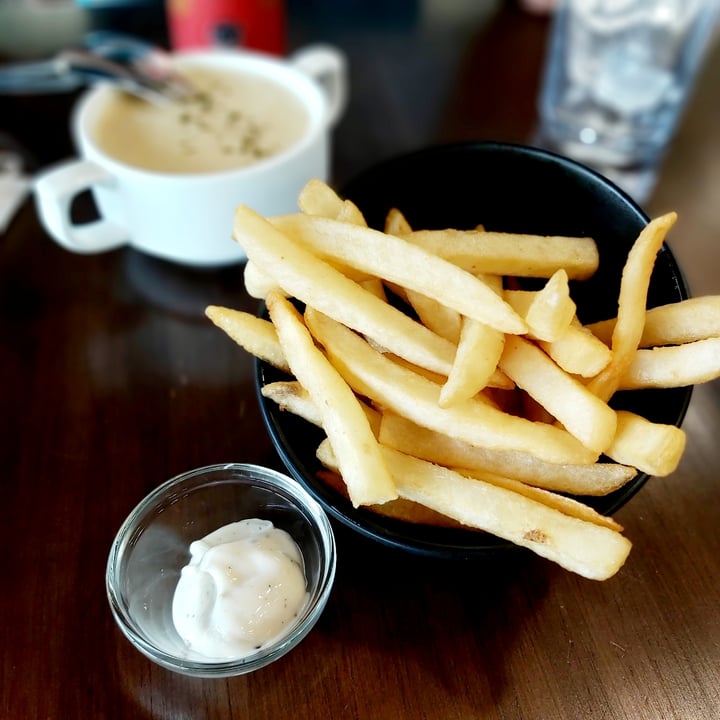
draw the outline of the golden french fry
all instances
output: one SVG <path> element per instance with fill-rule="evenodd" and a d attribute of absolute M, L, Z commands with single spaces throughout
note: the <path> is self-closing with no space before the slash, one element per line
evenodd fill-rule
<path fill-rule="evenodd" d="M 525 339 L 507 335 L 504 351 L 499 366 L 515 383 L 538 402 L 574 436 L 595 453 L 601 453 L 614 439 L 617 422 L 615 411 L 578 381 L 566 373 L 537 346 Z"/>
<path fill-rule="evenodd" d="M 289 372 L 289 367 L 275 329 L 272 323 L 249 313 L 218 306 L 208 306 L 205 311 L 206 316 L 218 327 L 224 331 L 229 337 L 253 355 L 283 371 Z"/>
<path fill-rule="evenodd" d="M 629 367 L 621 379 L 619 390 L 629 390 L 648 388 L 660 388 L 683 387 L 708 382 L 720 377 L 720 337 L 711 337 L 679 345 L 658 347 L 651 349 L 641 349 L 636 352 Z"/>
<path fill-rule="evenodd" d="M 445 409 L 439 406 L 440 387 L 428 379 L 394 363 L 375 350 L 364 340 L 344 326 L 329 317 L 307 308 L 306 321 L 313 335 L 323 346 L 332 363 L 357 393 L 368 398 L 376 404 L 409 418 L 420 425 L 444 432 L 482 447 L 530 452 L 550 462 L 593 463 L 598 455 L 586 447 L 567 432 L 554 426 L 531 422 L 525 419 L 502 412 L 489 404 L 474 398 Z"/>
<path fill-rule="evenodd" d="M 250 296 L 262 300 L 272 290 L 283 292 L 274 278 L 259 269 L 256 264 L 249 260 L 245 264 L 243 272 L 245 288 Z"/>
<path fill-rule="evenodd" d="M 324 258 L 333 268 L 337 270 L 346 277 L 360 284 L 377 279 L 376 277 L 340 262 L 328 258 Z M 264 285 L 266 286 L 271 283 L 277 284 L 277 281 L 271 272 L 261 273 L 258 269 L 253 267 L 254 263 L 248 259 L 246 266 L 250 266 L 251 270 L 250 278 L 248 278 L 246 273 L 246 286 L 249 292 L 248 281 L 258 286 L 253 288 L 254 292 L 259 292 L 263 290 Z M 268 221 L 277 225 L 282 225 L 282 216 L 276 216 Z"/>
<path fill-rule="evenodd" d="M 467 477 L 471 477 L 514 492 L 561 512 L 566 515 L 599 525 L 620 532 L 624 530 L 622 526 L 612 518 L 602 515 L 587 505 L 572 498 L 527 484 L 523 482 L 500 475 L 479 471 L 460 468 L 451 468 Z"/>
<path fill-rule="evenodd" d="M 494 274 L 504 276 L 550 278 L 558 269 L 564 269 L 570 279 L 588 279 L 597 269 L 600 257 L 594 239 L 556 236 L 543 236 L 489 232 L 481 230 L 448 230 L 417 230 L 405 236 L 407 240 L 474 273 Z"/>
<path fill-rule="evenodd" d="M 473 478 L 469 478 L 457 472 L 386 448 L 383 454 L 401 497 L 421 504 L 471 527 L 485 530 L 499 537 L 510 541 L 589 579 L 604 580 L 615 574 L 623 565 L 631 548 L 631 542 L 617 531 L 601 525 L 574 517 L 514 491 Z"/>
<path fill-rule="evenodd" d="M 519 390 L 519 404 L 521 408 L 520 414 L 524 417 L 534 422 L 555 423 L 556 419 L 536 400 L 525 391 Z"/>
<path fill-rule="evenodd" d="M 629 252 L 622 274 L 618 304 L 618 312 L 617 321 L 613 330 L 611 346 L 612 356 L 610 363 L 588 384 L 588 389 L 602 399 L 607 401 L 619 387 L 621 380 L 632 362 L 642 336 L 645 320 L 648 289 L 657 254 L 661 248 L 667 233 L 674 224 L 678 216 L 673 211 L 651 221 L 642 231 Z"/>
<path fill-rule="evenodd" d="M 318 179 L 311 179 L 305 185 L 301 191 L 298 198 L 298 206 L 302 212 L 312 215 L 319 215 L 329 217 L 336 217 L 342 207 L 343 201 L 341 197 L 330 187 L 324 182 Z"/>
<path fill-rule="evenodd" d="M 638 347 L 645 348 L 654 346 L 682 344 L 713 337 L 720 337 L 720 295 L 708 295 L 688 299 L 650 309 L 646 311 L 642 335 Z M 613 332 L 617 318 L 608 319 L 585 326 L 607 345 L 611 344 Z"/>
<path fill-rule="evenodd" d="M 378 437 L 381 444 L 443 466 L 467 468 L 471 470 L 502 475 L 540 488 L 583 496 L 604 496 L 622 487 L 638 473 L 635 468 L 615 463 L 563 464 L 546 462 L 529 453 L 492 450 L 472 445 L 453 436 L 423 427 L 392 412 L 384 412 L 382 416 Z"/>
<path fill-rule="evenodd" d="M 307 390 L 320 412 L 323 428 L 333 447 L 353 505 L 379 504 L 397 497 L 397 492 L 365 413 L 353 391 L 318 349 L 296 309 L 280 294 L 271 292 L 267 297 L 266 304 L 292 372 Z"/>
<path fill-rule="evenodd" d="M 390 235 L 365 227 L 360 227 L 326 218 L 297 214 L 275 218 L 271 221 L 277 228 L 322 258 L 341 263 L 415 291 L 434 299 L 464 315 L 485 323 L 504 332 L 518 334 L 526 332 L 526 324 L 506 302 L 479 278 L 434 254 L 430 253 L 398 236 Z"/>
<path fill-rule="evenodd" d="M 281 410 L 289 412 L 300 417 L 314 425 L 322 428 L 322 417 L 319 409 L 305 388 L 297 381 L 276 381 L 262 386 L 261 393 L 264 397 L 271 400 L 277 404 Z"/>
<path fill-rule="evenodd" d="M 454 346 L 390 305 L 384 302 L 302 247 L 298 245 L 258 214 L 246 207 L 241 206 L 236 210 L 235 237 L 244 248 L 250 260 L 279 283 L 291 295 L 371 338 L 378 344 L 416 364 L 433 371 L 448 374 L 454 355 Z"/>
<path fill-rule="evenodd" d="M 438 335 L 445 338 L 455 345 L 459 342 L 463 317 L 457 310 L 450 308 L 438 301 L 415 291 L 403 288 L 402 295 L 415 311 L 423 324 Z M 392 285 L 396 292 L 398 286 Z"/>
<path fill-rule="evenodd" d="M 320 411 L 308 392 L 297 380 L 292 381 L 275 381 L 262 386 L 261 393 L 264 397 L 273 401 L 282 409 L 292 413 L 317 426 L 322 427 L 322 417 Z M 374 435 L 378 436 L 382 417 L 379 412 L 359 399 L 357 400 L 367 417 Z"/>
<path fill-rule="evenodd" d="M 412 228 L 402 212 L 397 208 L 391 208 L 386 215 L 384 230 L 387 234 L 390 234 L 402 236 L 412 232 Z"/>
<path fill-rule="evenodd" d="M 609 347 L 575 318 L 566 332 L 553 342 L 538 342 L 539 346 L 564 370 L 570 374 L 590 378 L 598 374 L 608 365 L 612 356 Z"/>
<path fill-rule="evenodd" d="M 534 339 L 551 342 L 560 338 L 566 333 L 571 324 L 576 312 L 575 302 L 570 298 L 567 272 L 558 269 L 552 276 L 541 290 L 535 292 L 518 290 L 508 290 L 505 295 L 510 304 L 525 320 L 529 329 L 528 335 Z"/>
<path fill-rule="evenodd" d="M 560 269 L 554 273 L 542 289 L 538 291 L 527 313 L 526 318 L 531 334 L 538 339 L 550 342 L 559 338 L 567 331 L 576 313 L 576 306 L 570 295 L 568 277 L 565 269 Z"/>
<path fill-rule="evenodd" d="M 669 475 L 677 468 L 685 448 L 686 438 L 684 431 L 673 425 L 654 423 L 636 414 L 626 411 L 617 411 L 618 422 L 616 436 L 612 444 L 606 451 L 606 455 L 617 462 L 631 465 L 650 475 L 661 477 Z"/>
<path fill-rule="evenodd" d="M 458 522 L 418 503 L 402 498 L 398 498 L 381 504 L 367 506 L 367 510 L 372 511 L 382 516 L 416 524 L 421 524 L 439 527 L 460 528 L 464 527 Z M 324 482 L 337 491 L 347 496 L 347 490 L 341 476 L 337 470 L 337 463 L 329 441 L 325 439 L 319 445 L 316 454 L 321 463 L 327 468 L 333 468 L 324 472 L 319 470 L 317 475 Z"/>
<path fill-rule="evenodd" d="M 431 380 L 438 385 L 444 385 L 447 380 L 447 376 L 442 374 L 434 373 L 426 369 L 413 364 L 398 356 L 388 354 L 388 356 L 393 362 L 409 369 L 418 374 Z M 510 390 L 516 389 L 513 381 L 498 368 L 496 368 L 488 379 L 486 386 L 487 389 Z"/>
<path fill-rule="evenodd" d="M 306 214 L 316 216 L 327 217 L 362 226 L 366 226 L 367 224 L 363 215 L 357 206 L 350 200 L 344 200 L 328 185 L 318 179 L 310 179 L 303 188 L 298 199 L 298 207 Z"/>
<path fill-rule="evenodd" d="M 505 340 L 505 334 L 485 324 L 469 318 L 463 318 L 460 338 L 452 368 L 441 390 L 439 401 L 440 407 L 448 407 L 473 397 L 487 386 L 498 367 L 498 363 L 503 351 Z"/>
<path fill-rule="evenodd" d="M 347 199 L 343 201 L 343 206 L 336 218 L 338 220 L 360 226 L 367 226 L 365 218 L 357 206 L 350 200 Z"/>
<path fill-rule="evenodd" d="M 498 369 L 498 363 L 504 347 L 505 334 L 485 324 L 468 317 L 463 317 L 456 353 L 451 371 L 441 391 L 439 402 L 442 407 L 447 407 L 474 396 L 488 385 Z M 502 279 L 498 276 L 485 276 L 485 281 L 497 294 L 502 294 Z"/>
<path fill-rule="evenodd" d="M 380 299 L 384 302 L 387 302 L 387 298 L 384 286 L 380 278 L 370 277 L 359 283 L 363 288 Z"/>
<path fill-rule="evenodd" d="M 487 521 L 469 524 L 457 515 L 466 512 L 460 506 L 463 500 L 477 494 L 465 479 L 476 480 L 481 491 L 489 494 L 489 498 L 499 503 L 490 509 L 490 515 L 499 508 L 511 512 L 511 505 L 517 505 L 518 513 L 529 509 L 540 517 L 546 517 L 552 525 L 563 521 L 556 513 L 620 533 L 624 528 L 613 519 L 602 515 L 593 509 L 571 498 L 530 486 L 518 481 L 494 475 L 453 468 L 438 468 L 438 474 L 431 469 L 435 466 L 420 459 L 393 449 L 382 447 L 383 455 L 392 471 L 400 473 L 405 466 L 413 470 L 419 470 L 425 491 L 434 492 L 429 486 L 437 484 L 437 474 L 460 485 L 460 492 L 454 503 L 451 498 L 437 505 L 444 510 L 431 510 L 425 504 L 403 496 L 385 504 L 368 508 L 383 515 L 413 522 L 420 522 L 442 526 L 461 526 L 488 531 Z M 317 457 L 325 467 L 337 470 L 337 461 L 330 445 L 325 439 L 317 449 Z M 495 517 L 490 521 L 509 525 L 507 517 Z M 404 478 L 395 475 L 396 486 L 402 488 L 405 482 Z M 492 486 L 503 492 L 496 493 L 486 486 Z M 337 483 L 337 478 L 327 478 L 332 482 Z M 531 503 L 525 503 L 520 497 L 527 499 Z M 449 507 L 451 514 L 444 514 Z M 552 512 L 547 513 L 543 508 Z"/>

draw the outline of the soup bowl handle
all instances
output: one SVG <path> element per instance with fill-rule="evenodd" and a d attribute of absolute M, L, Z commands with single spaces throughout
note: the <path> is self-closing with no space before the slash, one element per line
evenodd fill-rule
<path fill-rule="evenodd" d="M 291 65 L 317 82 L 325 94 L 327 102 L 327 109 L 326 122 L 329 127 L 335 126 L 344 112 L 348 101 L 348 80 L 347 61 L 345 55 L 338 49 L 331 45 L 323 44 L 313 44 L 299 50 L 292 54 L 289 59 Z"/>
<path fill-rule="evenodd" d="M 64 162 L 49 169 L 37 176 L 34 183 L 34 191 L 39 217 L 45 229 L 61 246 L 75 253 L 86 254 L 108 251 L 127 244 L 129 239 L 127 231 L 117 224 L 102 218 L 91 222 L 78 224 L 73 222 L 71 212 L 74 199 L 83 192 L 90 190 L 98 184 L 110 188 L 115 184 L 115 177 L 92 161 L 79 159 Z"/>

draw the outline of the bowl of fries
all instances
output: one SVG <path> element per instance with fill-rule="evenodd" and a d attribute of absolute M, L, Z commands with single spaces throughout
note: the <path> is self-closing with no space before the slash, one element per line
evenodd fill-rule
<path fill-rule="evenodd" d="M 651 477 L 667 475 L 676 469 L 686 445 L 681 425 L 695 384 L 719 375 L 717 350 L 697 344 L 719 342 L 709 336 L 720 315 L 715 297 L 703 311 L 694 306 L 679 266 L 665 240 L 677 217 L 673 212 L 651 220 L 631 198 L 599 174 L 562 156 L 525 146 L 490 142 L 437 146 L 388 160 L 361 173 L 339 192 L 320 182 L 309 182 L 299 197 L 300 213 L 267 219 L 243 206 L 236 211 L 234 236 L 249 256 L 244 276 L 247 291 L 262 302 L 259 315 L 208 306 L 207 317 L 256 357 L 256 383 L 265 425 L 288 471 L 338 521 L 383 545 L 440 558 L 470 558 L 521 546 L 588 578 L 605 579 L 619 571 L 631 547 L 613 516 Z M 692 318 L 704 314 L 712 318 L 702 329 Z"/>

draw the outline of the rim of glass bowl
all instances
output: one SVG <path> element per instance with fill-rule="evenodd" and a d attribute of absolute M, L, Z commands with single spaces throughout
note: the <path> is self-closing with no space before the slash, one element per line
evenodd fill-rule
<path fill-rule="evenodd" d="M 118 627 L 133 646 L 151 660 L 170 670 L 195 677 L 225 677 L 243 674 L 259 669 L 277 660 L 298 645 L 315 625 L 325 607 L 333 585 L 337 561 L 336 544 L 331 524 L 321 505 L 298 483 L 287 475 L 259 465 L 238 463 L 220 463 L 191 470 L 177 475 L 161 484 L 142 499 L 127 516 L 117 532 L 110 551 L 106 568 L 106 591 L 111 610 Z M 320 576 L 314 602 L 309 602 L 288 633 L 258 653 L 247 657 L 231 660 L 210 660 L 206 662 L 179 657 L 165 652 L 146 640 L 126 610 L 120 589 L 120 573 L 124 552 L 137 535 L 136 523 L 149 513 L 155 512 L 159 502 L 164 506 L 174 502 L 179 496 L 171 490 L 185 486 L 196 489 L 192 482 L 200 475 L 212 474 L 220 471 L 235 471 L 277 493 L 299 506 L 318 530 L 322 546 Z M 210 479 L 206 484 L 217 482 Z"/>

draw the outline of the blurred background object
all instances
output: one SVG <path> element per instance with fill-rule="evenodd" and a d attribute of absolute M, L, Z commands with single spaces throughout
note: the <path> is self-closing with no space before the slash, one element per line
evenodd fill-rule
<path fill-rule="evenodd" d="M 281 55 L 286 52 L 286 17 L 284 0 L 166 0 L 166 11 L 170 44 L 173 50 L 183 50 L 213 47 L 241 47 Z"/>
<path fill-rule="evenodd" d="M 23 150 L 16 145 L 12 139 L 0 132 L 0 237 L 9 226 L 13 218 L 30 191 L 30 180 L 25 166 L 26 162 Z"/>
<path fill-rule="evenodd" d="M 550 13 L 554 10 L 558 0 L 520 0 L 521 7 L 530 12 L 538 14 L 546 14 Z"/>
<path fill-rule="evenodd" d="M 539 99 L 539 126 L 536 142 L 589 165 L 614 180 L 642 203 L 650 196 L 664 153 L 673 136 L 704 60 L 718 13 L 718 0 L 560 0 L 556 7 L 549 37 L 544 76 Z"/>
<path fill-rule="evenodd" d="M 0 67 L 0 93 L 11 95 L 38 94 L 69 91 L 99 84 L 111 84 L 138 97 L 154 102 L 186 98 L 192 91 L 192 85 L 173 67 L 171 55 L 158 46 L 130 35 L 108 31 L 98 31 L 85 34 L 82 47 L 64 49 L 47 59 L 14 63 Z"/>
<path fill-rule="evenodd" d="M 167 37 L 164 0 L 74 0 L 86 13 L 91 30 L 110 30 L 134 35 L 167 46 Z"/>
<path fill-rule="evenodd" d="M 76 4 L 75 0 L 0 0 L 0 58 L 15 59 L 32 59 L 56 52 L 78 41 L 88 28 L 88 17 L 86 12 Z"/>

